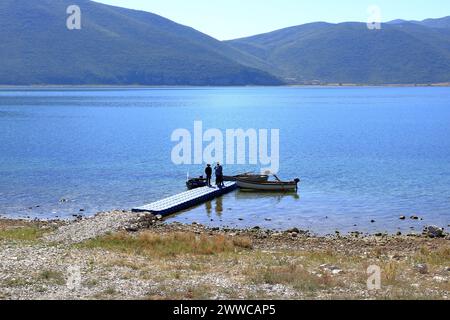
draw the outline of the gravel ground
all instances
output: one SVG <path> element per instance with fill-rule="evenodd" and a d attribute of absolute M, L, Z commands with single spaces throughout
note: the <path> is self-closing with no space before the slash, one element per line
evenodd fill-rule
<path fill-rule="evenodd" d="M 124 230 L 137 223 L 138 223 L 140 219 L 148 215 L 135 213 L 124 211 L 114 211 L 101 213 L 91 218 L 81 219 L 61 227 L 53 233 L 45 236 L 45 240 L 52 242 L 77 243 L 104 235 L 108 233 Z"/>
<path fill-rule="evenodd" d="M 342 299 L 414 299 L 418 298 L 449 299 L 450 259 L 449 236 L 444 234 L 440 237 L 432 239 L 426 234 L 419 236 L 362 236 L 358 234 L 330 237 L 316 237 L 296 229 L 280 232 L 259 229 L 239 230 L 211 229 L 197 224 L 187 225 L 176 223 L 167 225 L 151 215 L 119 211 L 98 214 L 92 218 L 69 222 L 53 221 L 49 222 L 35 221 L 0 220 L 0 299 Z M 237 248 L 233 251 L 213 254 L 192 254 L 182 253 L 159 256 L 152 252 L 126 251 L 107 246 L 85 246 L 87 240 L 113 234 L 120 231 L 124 239 L 138 239 L 141 235 L 162 237 L 183 233 L 222 239 L 246 239 L 251 245 L 246 249 Z M 367 274 L 366 270 L 369 265 L 380 265 L 383 270 L 383 289 L 374 292 L 366 289 Z M 42 231 L 43 236 L 36 236 L 26 229 Z"/>

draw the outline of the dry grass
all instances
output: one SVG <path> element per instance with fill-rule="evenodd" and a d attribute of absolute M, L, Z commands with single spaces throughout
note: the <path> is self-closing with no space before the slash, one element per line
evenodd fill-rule
<path fill-rule="evenodd" d="M 441 265 L 450 264 L 450 246 L 444 246 L 431 251 L 431 249 L 427 247 L 422 247 L 419 252 L 415 257 L 416 262 L 422 263 L 426 263 L 432 265 Z"/>
<path fill-rule="evenodd" d="M 338 277 L 334 277 L 330 273 L 320 269 L 319 264 L 339 261 L 339 257 L 326 251 L 317 251 L 319 252 L 299 253 L 280 253 L 273 255 L 264 254 L 253 257 L 254 261 L 246 261 L 248 268 L 243 272 L 251 283 L 258 284 L 281 285 L 292 288 L 303 295 L 308 296 L 312 296 L 319 291 L 342 287 L 343 285 Z"/>
<path fill-rule="evenodd" d="M 157 234 L 150 232 L 145 232 L 135 236 L 124 233 L 118 233 L 109 235 L 85 242 L 81 247 L 88 248 L 99 248 L 123 252 L 129 254 L 136 254 L 159 257 L 171 257 L 179 255 L 211 255 L 228 252 L 235 252 L 239 250 L 247 249 L 251 247 L 251 240 L 244 238 L 233 238 L 220 235 L 208 236 L 210 235 L 199 235 L 192 233 L 184 232 L 169 234 Z"/>
<path fill-rule="evenodd" d="M 398 263 L 394 261 L 390 261 L 390 262 L 384 264 L 382 268 L 382 274 L 384 277 L 384 281 L 382 282 L 386 285 L 394 285 L 398 283 L 398 281 L 399 265 Z"/>
<path fill-rule="evenodd" d="M 292 286 L 296 290 L 304 292 L 315 292 L 321 288 L 325 288 L 331 286 L 331 277 L 325 274 L 317 275 L 310 273 L 301 266 L 291 264 L 286 266 L 278 267 L 271 267 L 261 270 L 256 274 L 254 279 L 256 283 L 262 283 L 274 285 L 279 284 Z"/>
<path fill-rule="evenodd" d="M 175 287 L 162 284 L 154 289 L 147 292 L 145 299 L 148 300 L 168 300 L 166 299 L 174 300 L 206 300 L 211 298 L 211 293 L 217 289 L 212 286 L 203 284 L 193 285 L 189 285 L 185 287 Z"/>

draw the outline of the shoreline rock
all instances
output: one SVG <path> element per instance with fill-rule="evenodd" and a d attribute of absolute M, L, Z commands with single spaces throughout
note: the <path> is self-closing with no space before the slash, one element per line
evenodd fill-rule
<path fill-rule="evenodd" d="M 112 232 L 124 231 L 129 232 L 137 232 L 141 230 L 150 229 L 159 224 L 165 224 L 164 218 L 159 215 L 155 216 L 148 213 L 135 213 L 124 210 L 117 210 L 106 212 L 100 212 L 91 217 L 86 217 L 80 214 L 74 214 L 72 219 L 62 219 L 42 220 L 36 218 L 32 220 L 28 219 L 10 219 L 0 216 L 0 220 L 22 221 L 59 224 L 62 226 L 53 234 L 48 236 L 48 241 L 79 242 L 93 238 Z M 437 238 L 450 238 L 448 234 L 444 232 L 444 228 L 440 228 L 436 226 L 429 226 L 424 229 L 422 235 L 410 233 L 406 235 L 399 231 L 390 233 L 383 232 L 367 233 L 355 230 L 347 232 L 346 234 L 336 231 L 335 234 L 321 235 L 315 233 L 309 230 L 301 230 L 295 227 L 282 231 L 275 229 L 265 229 L 258 226 L 243 228 L 231 228 L 224 226 L 205 226 L 197 223 L 192 224 L 206 231 L 230 233 L 249 232 L 253 233 L 261 237 L 272 237 L 275 235 L 285 235 L 290 239 L 308 237 L 355 238 L 364 238 L 375 237 L 379 238 L 394 237 L 414 237 Z"/>
<path fill-rule="evenodd" d="M 436 226 L 428 226 L 424 228 L 423 235 L 424 235 L 431 238 L 442 238 L 446 236 L 446 235 L 443 228 L 440 228 Z"/>

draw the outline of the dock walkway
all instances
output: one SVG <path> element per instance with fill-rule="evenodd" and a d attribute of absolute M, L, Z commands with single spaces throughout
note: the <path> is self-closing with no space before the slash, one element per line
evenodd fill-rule
<path fill-rule="evenodd" d="M 132 212 L 148 212 L 157 215 L 165 216 L 174 214 L 181 211 L 214 199 L 235 190 L 237 186 L 235 182 L 225 182 L 225 187 L 221 188 L 213 187 L 204 187 L 184 192 L 162 200 L 141 207 L 133 208 Z"/>

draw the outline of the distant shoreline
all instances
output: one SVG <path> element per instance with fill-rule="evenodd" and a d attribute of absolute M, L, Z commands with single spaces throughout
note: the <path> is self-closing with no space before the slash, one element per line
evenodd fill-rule
<path fill-rule="evenodd" d="M 336 226 L 335 231 L 323 232 L 318 232 L 312 228 L 299 230 L 295 224 L 289 225 L 284 228 L 268 227 L 261 227 L 255 222 L 254 226 L 249 226 L 243 227 L 223 225 L 219 226 L 204 225 L 196 222 L 192 222 L 193 225 L 197 225 L 209 230 L 219 230 L 225 233 L 262 231 L 270 233 L 293 233 L 289 230 L 298 230 L 298 233 L 314 238 L 352 237 L 356 236 L 360 238 L 399 237 L 426 237 L 427 228 L 431 227 L 437 230 L 442 230 L 442 235 L 450 241 L 450 233 L 445 231 L 449 225 L 437 225 L 430 224 L 424 225 L 420 233 L 421 226 L 412 228 L 407 232 L 401 232 L 399 228 L 397 231 L 363 231 L 365 228 L 359 228 L 355 226 L 351 231 L 343 231 Z M 81 221 L 97 223 L 108 225 L 104 223 L 105 219 L 111 218 L 118 221 L 118 227 L 126 227 L 128 220 L 134 220 L 142 216 L 146 217 L 151 216 L 150 220 L 155 219 L 152 214 L 144 213 L 136 213 L 128 210 L 117 209 L 103 212 L 98 212 L 91 215 L 86 215 L 83 213 L 65 217 L 34 218 L 30 217 L 11 216 L 0 214 L 0 227 L 3 222 L 11 223 L 38 224 L 71 225 L 75 225 Z M 190 222 L 166 221 L 174 215 L 170 215 L 159 221 L 167 226 L 176 225 L 190 225 Z M 413 221 L 424 220 L 418 217 L 413 216 L 409 219 Z M 401 218 L 399 221 L 405 220 Z"/>
<path fill-rule="evenodd" d="M 7 89 L 87 89 L 138 89 L 161 88 L 241 88 L 245 87 L 250 88 L 342 88 L 355 88 L 359 87 L 366 88 L 381 88 L 385 87 L 400 88 L 412 88 L 416 87 L 420 88 L 429 87 L 450 87 L 450 83 L 422 84 L 341 84 L 332 83 L 328 84 L 301 84 L 271 85 L 263 86 L 265 85 L 235 85 L 225 86 L 213 85 L 209 86 L 181 85 L 105 85 L 30 85 L 0 85 L 0 90 Z"/>

